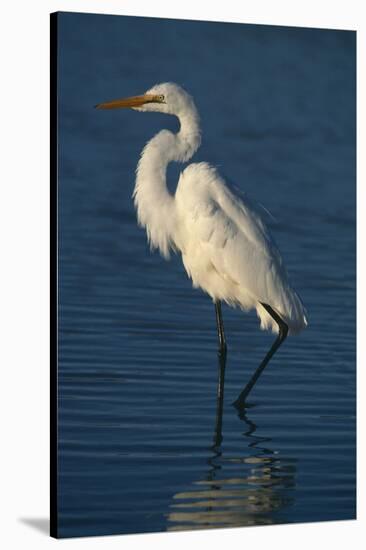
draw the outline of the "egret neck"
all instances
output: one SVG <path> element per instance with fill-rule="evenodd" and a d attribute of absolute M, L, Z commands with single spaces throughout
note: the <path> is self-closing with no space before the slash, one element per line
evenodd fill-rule
<path fill-rule="evenodd" d="M 201 134 L 198 114 L 193 104 L 185 105 L 185 109 L 176 114 L 180 123 L 180 129 L 176 134 L 168 130 L 162 130 L 147 143 L 143 150 L 137 167 L 135 188 L 133 194 L 139 225 L 146 227 L 148 239 L 152 248 L 158 248 L 164 257 L 169 257 L 169 247 L 174 247 L 174 235 L 176 218 L 174 198 L 167 187 L 166 174 L 168 164 L 173 161 L 182 163 L 188 161 L 200 146 L 201 140 Z M 155 208 L 158 203 L 160 208 Z"/>

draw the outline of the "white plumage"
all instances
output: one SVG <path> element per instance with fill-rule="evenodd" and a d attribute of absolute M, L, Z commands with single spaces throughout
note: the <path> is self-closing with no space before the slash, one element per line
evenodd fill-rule
<path fill-rule="evenodd" d="M 181 175 L 176 193 L 177 211 L 182 216 L 177 234 L 178 247 L 182 252 L 182 257 L 185 268 L 195 287 L 201 287 L 215 300 L 222 300 L 233 306 L 238 306 L 245 310 L 255 309 L 261 321 L 261 328 L 278 332 L 278 325 L 262 306 L 263 302 L 270 305 L 289 327 L 289 334 L 297 333 L 306 326 L 305 312 L 301 300 L 289 284 L 287 274 L 277 247 L 258 213 L 243 199 L 230 190 L 214 168 L 205 163 L 191 165 Z M 198 186 L 196 182 L 201 182 L 196 198 L 193 189 Z"/>
<path fill-rule="evenodd" d="M 97 108 L 110 109 L 121 107 L 130 107 L 139 111 L 154 111 L 175 115 L 180 121 L 180 130 L 175 134 L 167 130 L 162 130 L 147 143 L 142 152 L 136 171 L 136 183 L 133 195 L 139 224 L 146 228 L 147 236 L 152 248 L 157 248 L 164 257 L 168 258 L 171 250 L 181 252 L 184 266 L 195 287 L 199 287 L 211 296 L 215 303 L 222 301 L 245 310 L 256 309 L 262 329 L 270 329 L 276 333 L 280 330 L 278 322 L 273 315 L 274 311 L 287 326 L 289 335 L 297 333 L 307 326 L 306 312 L 300 298 L 290 284 L 286 270 L 277 247 L 256 206 L 238 192 L 229 187 L 214 167 L 204 162 L 191 164 L 181 173 L 175 195 L 169 192 L 166 180 L 167 165 L 173 161 L 182 163 L 188 161 L 200 146 L 201 135 L 198 111 L 190 95 L 178 85 L 171 83 L 163 83 L 155 86 L 142 95 L 100 104 Z M 261 304 L 270 305 L 271 312 Z"/>
<path fill-rule="evenodd" d="M 214 167 L 206 163 L 192 163 L 181 173 L 175 195 L 169 192 L 166 182 L 166 171 L 169 161 L 186 162 L 199 147 L 201 140 L 199 117 L 191 97 L 180 87 L 171 83 L 156 85 L 147 92 L 146 96 L 164 97 L 164 103 L 149 102 L 134 108 L 141 111 L 161 111 L 178 116 L 181 130 L 176 134 L 164 129 L 146 144 L 137 167 L 134 195 L 139 224 L 146 228 L 148 238 L 152 248 L 158 248 L 163 256 L 168 257 L 170 249 L 181 252 L 184 266 L 195 287 L 199 287 L 215 300 L 222 300 L 233 306 L 238 306 L 244 310 L 256 309 L 262 328 L 278 333 L 278 325 L 260 303 L 266 303 L 272 307 L 288 326 L 290 334 L 299 333 L 307 324 L 305 309 L 298 295 L 291 286 L 278 249 L 257 208 L 243 196 L 231 189 L 225 182 Z"/>

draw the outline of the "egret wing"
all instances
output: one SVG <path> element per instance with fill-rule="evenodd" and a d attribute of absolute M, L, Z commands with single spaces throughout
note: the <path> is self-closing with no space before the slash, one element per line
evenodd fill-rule
<path fill-rule="evenodd" d="M 258 301 L 267 301 L 273 292 L 273 287 L 279 285 L 279 280 L 287 283 L 287 275 L 278 249 L 270 233 L 253 202 L 246 201 L 244 197 L 233 192 L 215 170 L 208 165 L 200 166 L 201 175 L 195 187 L 195 193 L 186 192 L 190 204 L 186 204 L 187 222 L 191 238 L 200 249 L 202 254 L 207 255 L 218 273 L 244 288 Z"/>

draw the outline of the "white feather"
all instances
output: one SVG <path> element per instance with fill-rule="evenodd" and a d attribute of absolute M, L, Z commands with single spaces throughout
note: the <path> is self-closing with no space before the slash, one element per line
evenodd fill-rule
<path fill-rule="evenodd" d="M 176 115 L 180 122 L 180 131 L 176 134 L 163 129 L 145 146 L 138 164 L 134 197 L 139 224 L 146 228 L 148 238 L 152 248 L 158 248 L 163 256 L 168 257 L 171 249 L 181 252 L 184 266 L 195 287 L 199 287 L 215 300 L 221 300 L 245 310 L 256 309 L 262 328 L 278 332 L 278 325 L 267 312 L 261 303 L 270 305 L 289 327 L 289 334 L 297 333 L 307 326 L 306 312 L 299 296 L 291 286 L 278 249 L 256 206 L 241 194 L 236 192 L 227 185 L 215 168 L 206 163 L 195 163 L 188 166 L 181 174 L 175 195 L 169 192 L 166 182 L 166 171 L 169 161 L 186 162 L 200 146 L 201 138 L 198 114 L 191 97 L 179 86 L 169 83 L 155 86 L 146 93 L 165 95 L 165 104 L 149 103 L 137 109 L 143 111 L 159 111 Z"/>

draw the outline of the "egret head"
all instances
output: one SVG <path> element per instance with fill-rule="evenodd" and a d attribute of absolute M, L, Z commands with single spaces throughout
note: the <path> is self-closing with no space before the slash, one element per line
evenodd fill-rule
<path fill-rule="evenodd" d="M 96 108 L 101 109 L 131 108 L 138 111 L 147 112 L 159 112 L 180 116 L 188 110 L 195 110 L 193 99 L 183 88 L 176 84 L 172 83 L 162 83 L 154 86 L 141 95 L 118 99 L 96 105 Z"/>

